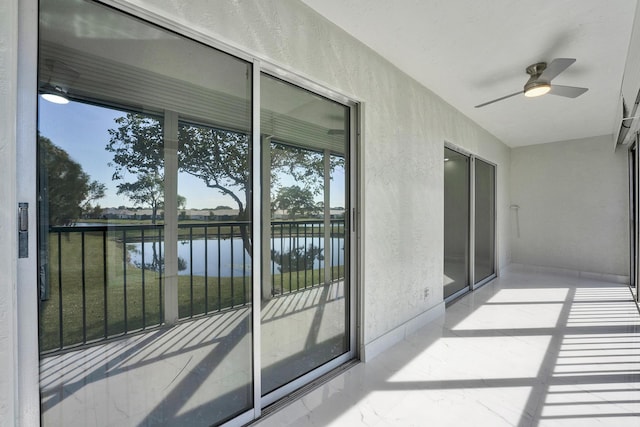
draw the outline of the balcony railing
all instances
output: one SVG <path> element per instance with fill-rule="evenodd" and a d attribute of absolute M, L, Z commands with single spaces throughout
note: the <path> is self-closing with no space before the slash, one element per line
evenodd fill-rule
<path fill-rule="evenodd" d="M 160 326 L 164 319 L 164 225 L 106 225 L 95 226 L 51 227 L 48 236 L 48 261 L 41 264 L 41 353 L 50 353 L 105 340 Z M 251 304 L 251 289 L 250 224 L 245 222 L 182 223 L 178 224 L 178 311 L 180 319 L 193 318 Z M 323 221 L 276 221 L 271 224 L 271 268 L 264 277 L 270 276 L 270 293 L 264 297 L 274 297 L 342 279 L 345 271 L 344 220 L 331 220 L 329 230 L 325 230 Z"/>

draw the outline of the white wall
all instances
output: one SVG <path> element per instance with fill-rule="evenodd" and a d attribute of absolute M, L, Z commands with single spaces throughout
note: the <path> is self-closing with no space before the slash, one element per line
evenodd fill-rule
<path fill-rule="evenodd" d="M 503 267 L 509 262 L 508 193 L 510 150 L 494 137 L 360 43 L 301 3 L 288 0 L 267 0 L 255 2 L 211 2 L 207 0 L 176 1 L 171 0 L 113 0 L 109 3 L 145 8 L 173 22 L 177 22 L 275 63 L 336 90 L 355 97 L 364 103 L 364 137 L 361 149 L 362 179 L 363 272 L 362 276 L 364 344 L 370 344 L 433 308 L 442 308 L 443 244 L 443 147 L 445 140 L 497 164 L 498 193 L 497 199 L 499 266 Z M 15 257 L 1 257 L 0 272 L 0 319 L 14 317 L 16 309 L 8 302 L 15 279 Z M 16 346 L 9 341 L 7 353 L 0 352 L 0 378 L 7 378 Z M 15 229 L 13 206 L 0 205 L 0 230 Z M 12 156 L 1 156 L 0 161 L 9 165 L 0 169 L 2 183 L 12 182 Z M 15 148 L 15 139 L 7 128 L 1 129 L 0 146 L 10 152 Z M 0 407 L 13 405 L 11 384 L 0 385 Z M 16 30 L 15 22 L 6 22 L 12 14 L 1 13 L 3 41 Z M 12 98 L 3 98 L 0 111 L 4 118 L 15 114 Z M 14 339 L 10 323 L 0 322 L 0 339 Z M 11 87 L 15 74 L 2 72 L 0 76 L 0 88 Z M 3 49 L 2 66 L 15 67 L 15 59 Z M 19 0 L 2 1 L 2 12 L 16 8 Z M 3 254 L 14 254 L 10 243 L 3 239 L 0 243 Z M 9 52 L 15 52 L 15 40 L 9 40 Z"/>
<path fill-rule="evenodd" d="M 598 137 L 516 148 L 511 151 L 511 198 L 513 204 L 519 205 L 519 238 L 516 229 L 516 213 L 512 210 L 513 230 L 511 235 L 512 261 L 516 263 L 616 275 L 628 275 L 628 194 L 627 151 L 623 148 L 613 151 L 610 135 Z"/>
<path fill-rule="evenodd" d="M 214 10 L 206 0 L 179 2 L 168 0 L 121 0 L 117 2 L 140 6 L 283 66 L 339 91 L 355 96 L 366 104 L 362 153 L 364 169 L 362 176 L 364 190 L 362 212 L 364 223 L 364 342 L 368 343 L 442 302 L 443 242 L 443 148 L 445 139 L 498 164 L 498 216 L 503 219 L 508 212 L 507 192 L 509 149 L 498 140 L 369 49 L 301 3 L 282 0 L 216 3 Z M 508 232 L 502 220 L 499 232 L 500 261 L 503 266 L 508 260 Z M 425 288 L 429 288 L 429 298 L 424 298 Z"/>

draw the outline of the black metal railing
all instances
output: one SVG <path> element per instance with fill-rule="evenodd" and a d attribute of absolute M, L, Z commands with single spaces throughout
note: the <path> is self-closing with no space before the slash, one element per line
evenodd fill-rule
<path fill-rule="evenodd" d="M 272 295 L 276 296 L 337 280 L 344 277 L 344 220 L 331 220 L 327 234 L 323 220 L 314 221 L 285 221 L 271 222 L 271 283 Z M 328 236 L 329 251 L 325 244 Z"/>
<path fill-rule="evenodd" d="M 251 233 L 250 222 L 233 222 L 198 224 L 179 224 L 178 242 L 179 246 L 188 246 L 188 251 L 178 252 L 178 264 L 185 267 L 180 269 L 179 298 L 179 318 L 184 319 L 246 305 L 251 302 L 251 242 L 249 237 Z M 202 242 L 202 251 L 194 250 L 195 242 Z M 184 286 L 188 279 L 188 292 Z"/>
<path fill-rule="evenodd" d="M 40 317 L 41 353 L 48 353 L 101 341 L 162 325 L 164 317 L 164 225 L 107 225 L 93 226 L 51 227 L 47 241 L 42 243 L 49 250 L 41 265 L 41 304 Z M 247 305 L 251 303 L 251 223 L 236 222 L 182 223 L 178 224 L 178 314 L 181 319 L 191 318 Z M 274 221 L 271 226 L 271 296 L 277 296 L 341 279 L 344 275 L 344 220 L 332 220 L 327 234 L 322 221 Z M 330 251 L 324 250 L 327 235 Z"/>
<path fill-rule="evenodd" d="M 163 319 L 163 277 L 162 273 L 163 253 L 163 225 L 111 226 L 51 227 L 48 236 L 48 256 L 41 265 L 41 302 L 40 319 L 41 351 L 49 351 L 89 343 L 160 325 Z M 131 259 L 132 244 L 140 244 L 141 262 L 136 266 Z M 147 244 L 151 244 L 152 253 L 147 253 Z"/>

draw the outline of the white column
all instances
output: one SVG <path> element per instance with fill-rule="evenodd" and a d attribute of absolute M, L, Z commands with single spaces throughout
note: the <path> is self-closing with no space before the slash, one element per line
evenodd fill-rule
<path fill-rule="evenodd" d="M 178 319 L 178 265 L 177 258 L 178 214 L 177 209 L 178 149 L 178 113 L 170 111 L 165 111 L 164 122 L 164 171 L 165 175 L 164 196 L 164 320 L 166 325 L 174 325 Z"/>
<path fill-rule="evenodd" d="M 260 195 L 261 201 L 260 207 L 262 219 L 262 246 L 261 244 L 262 253 L 260 262 L 262 267 L 262 299 L 267 300 L 271 299 L 271 257 L 270 253 L 271 249 L 271 201 L 270 197 L 271 185 L 271 155 L 270 146 L 272 136 L 264 135 L 260 137 L 261 143 L 261 157 L 259 173 L 255 168 L 254 173 L 261 178 L 261 188 L 259 192 L 255 187 L 254 191 Z"/>
<path fill-rule="evenodd" d="M 331 161 L 331 158 L 329 150 L 324 150 L 324 253 L 324 264 L 325 284 L 329 284 L 331 277 L 331 258 L 332 254 L 331 249 L 331 223 L 330 200 Z"/>

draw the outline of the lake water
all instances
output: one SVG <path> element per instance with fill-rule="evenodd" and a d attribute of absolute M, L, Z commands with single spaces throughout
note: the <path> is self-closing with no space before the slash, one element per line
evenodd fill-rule
<path fill-rule="evenodd" d="M 220 275 L 221 277 L 251 275 L 251 258 L 244 249 L 242 239 L 238 238 L 229 239 L 209 240 L 200 239 L 191 241 L 187 240 L 178 240 L 178 257 L 185 263 L 181 263 L 183 268 L 178 275 L 189 275 L 204 276 L 206 271 L 207 276 L 212 277 Z M 279 253 L 288 252 L 291 248 L 320 247 L 325 258 L 328 254 L 324 250 L 324 239 L 314 238 L 306 238 L 284 237 L 271 239 L 271 249 Z M 335 266 L 344 264 L 344 238 L 331 238 L 331 265 Z M 142 256 L 143 243 L 128 243 L 130 259 L 135 265 L 142 265 L 143 261 Z M 144 242 L 144 264 L 149 265 L 153 259 L 154 242 Z M 155 251 L 164 254 L 164 243 L 155 243 Z M 323 268 L 325 261 L 315 259 L 314 264 L 314 269 Z M 277 258 L 272 261 L 272 272 L 279 273 Z"/>

